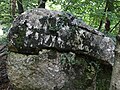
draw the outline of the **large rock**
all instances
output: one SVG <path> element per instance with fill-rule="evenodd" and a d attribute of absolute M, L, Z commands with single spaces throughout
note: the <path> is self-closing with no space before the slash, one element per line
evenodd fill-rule
<path fill-rule="evenodd" d="M 13 85 L 15 90 L 108 90 L 110 82 L 111 72 L 111 67 L 109 67 L 105 65 L 103 65 L 98 62 L 98 63 L 91 58 L 81 55 L 80 57 L 71 52 L 69 53 L 59 53 L 55 51 L 44 50 L 39 52 L 39 55 L 28 55 L 28 56 L 20 54 L 11 53 L 9 54 L 8 63 L 8 67 L 7 65 L 8 71 L 8 75 L 10 80 Z"/>
<path fill-rule="evenodd" d="M 14 20 L 13 25 L 10 29 L 8 37 L 9 37 L 9 50 L 12 51 L 20 53 L 29 54 L 38 54 L 39 51 L 43 49 L 54 49 L 59 51 L 60 52 L 72 52 L 76 54 L 83 54 L 87 56 L 90 56 L 97 59 L 104 60 L 101 62 L 107 62 L 112 65 L 113 65 L 114 61 L 114 50 L 115 46 L 113 40 L 102 33 L 92 28 L 84 23 L 83 22 L 72 15 L 67 13 L 55 11 L 51 11 L 44 9 L 34 9 L 25 12 L 19 16 Z"/>
<path fill-rule="evenodd" d="M 54 90 L 55 88 L 59 88 L 59 89 L 63 87 L 65 83 L 66 82 L 67 82 L 66 74 L 62 71 L 61 62 L 60 64 L 59 58 L 53 59 L 48 59 L 47 53 L 48 53 L 47 51 L 43 51 L 38 55 L 30 55 L 28 56 L 20 54 L 11 53 L 9 57 L 8 64 L 8 73 L 10 80 L 13 85 L 15 90 L 46 90 Z"/>
<path fill-rule="evenodd" d="M 72 90 L 108 90 L 110 82 L 111 73 L 112 69 L 111 66 L 114 62 L 114 50 L 115 46 L 113 40 L 102 33 L 92 28 L 81 21 L 74 16 L 68 13 L 61 12 L 55 11 L 51 11 L 44 9 L 34 9 L 25 12 L 16 18 L 13 23 L 13 26 L 10 28 L 8 37 L 9 39 L 8 49 L 13 52 L 22 53 L 20 54 L 10 53 L 8 63 L 8 75 L 10 79 L 11 82 L 16 90 Z M 111 65 L 104 64 L 106 62 L 110 64 Z M 49 53 L 49 50 L 53 50 L 51 51 Z M 22 55 L 22 54 L 26 54 L 27 55 Z M 32 54 L 32 56 L 30 55 L 28 54 Z M 46 49 L 48 50 L 43 50 Z M 33 55 L 36 54 L 38 55 Z"/>

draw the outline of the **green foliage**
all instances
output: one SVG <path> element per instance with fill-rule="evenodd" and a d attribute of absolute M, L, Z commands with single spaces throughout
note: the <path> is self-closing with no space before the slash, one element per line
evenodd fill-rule
<path fill-rule="evenodd" d="M 10 27 L 13 20 L 14 19 L 11 14 L 11 5 L 10 0 L 0 0 L 0 14 L 1 12 L 0 17 L 0 25 L 4 26 L 3 27 L 4 32 L 6 33 Z M 31 9 L 37 7 L 37 0 L 23 0 L 23 5 L 25 10 Z M 16 6 L 16 17 L 18 15 L 18 11 Z"/>
<path fill-rule="evenodd" d="M 120 1 L 118 0 L 108 0 L 110 4 L 109 5 L 111 11 L 107 12 L 104 12 L 106 4 L 106 0 L 48 0 L 46 4 L 46 8 L 54 10 L 66 11 L 73 14 L 82 19 L 88 24 L 95 28 L 98 28 L 101 20 L 103 20 L 103 23 L 105 23 L 105 22 L 106 14 L 110 20 L 111 24 L 111 30 L 119 20 L 120 16 Z M 9 28 L 13 19 L 11 15 L 10 0 L 0 0 L 0 13 L 1 11 L 0 18 L 0 24 L 4 25 L 4 28 Z M 33 9 L 31 8 L 36 8 L 38 5 L 38 0 L 23 0 L 23 4 L 24 10 Z M 113 34 L 117 34 L 117 28 L 118 30 L 117 26 L 112 32 Z M 101 31 L 104 31 L 104 25 L 102 25 Z M 16 15 L 18 15 L 17 11 L 16 9 Z M 111 2 L 113 3 L 110 3 Z M 16 8 L 17 10 L 17 7 Z"/>
<path fill-rule="evenodd" d="M 38 5 L 38 0 L 22 0 L 23 2 L 23 4 L 24 10 L 28 10 L 34 8 L 36 8 Z"/>
<path fill-rule="evenodd" d="M 7 28 L 11 27 L 10 26 L 10 24 L 12 20 L 12 18 L 10 14 L 10 5 L 9 0 L 0 0 L 0 14 L 1 12 L 0 17 L 0 24 L 3 25 L 4 30 L 7 31 L 9 30 Z"/>
<path fill-rule="evenodd" d="M 63 69 L 70 78 L 69 81 L 69 82 L 73 83 L 71 85 L 73 84 L 73 86 L 70 86 L 74 89 L 72 90 L 88 90 L 88 88 L 92 86 L 95 86 L 96 88 L 96 90 L 108 90 L 109 88 L 111 77 L 112 71 L 112 67 L 110 66 L 106 66 L 108 65 L 101 64 L 99 60 L 93 60 L 93 59 L 89 57 L 83 56 L 78 55 L 78 56 L 73 53 L 69 52 L 71 53 L 65 53 L 61 54 L 61 58 L 60 56 L 62 67 L 63 65 Z M 71 79 L 71 77 L 73 74 L 74 72 L 74 76 L 75 74 L 77 78 Z M 93 88 L 89 89 L 89 90 L 93 90 Z M 78 73 L 79 72 L 81 73 Z"/>
<path fill-rule="evenodd" d="M 71 13 L 82 19 L 88 24 L 95 28 L 98 28 L 101 20 L 103 20 L 103 23 L 105 23 L 105 19 L 107 15 L 110 20 L 111 24 L 111 30 L 114 27 L 119 20 L 120 16 L 120 1 L 118 0 L 110 0 L 110 1 L 108 0 L 108 1 L 113 3 L 109 3 L 109 6 L 111 11 L 107 12 L 103 12 L 105 11 L 106 1 L 106 0 L 48 0 L 52 2 L 50 6 L 52 9 L 53 5 L 61 5 L 61 7 L 62 11 L 66 11 Z M 115 34 L 117 33 L 117 26 L 112 33 Z M 102 25 L 101 31 L 104 31 L 105 29 L 104 25 Z"/>
<path fill-rule="evenodd" d="M 5 33 L 4 35 L 0 35 L 0 45 L 3 44 L 1 45 L 6 44 L 7 44 L 7 35 Z"/>
<path fill-rule="evenodd" d="M 75 55 L 76 54 L 72 53 L 67 54 L 69 53 L 64 53 L 63 55 L 62 53 L 60 60 L 61 58 L 61 64 L 66 65 L 64 64 L 69 64 L 70 66 L 74 64 L 78 63 L 75 59 Z"/>

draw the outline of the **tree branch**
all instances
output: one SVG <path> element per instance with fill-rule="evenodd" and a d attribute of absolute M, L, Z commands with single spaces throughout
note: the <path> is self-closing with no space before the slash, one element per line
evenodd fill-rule
<path fill-rule="evenodd" d="M 118 21 L 118 23 L 109 31 L 111 32 L 119 25 L 120 21 Z"/>
<path fill-rule="evenodd" d="M 45 8 L 45 3 L 48 1 L 46 0 L 38 0 L 38 8 Z"/>
<path fill-rule="evenodd" d="M 24 12 L 24 9 L 22 4 L 22 0 L 17 0 L 18 10 L 19 15 L 20 14 Z"/>
<path fill-rule="evenodd" d="M 13 19 L 15 16 L 16 4 L 16 0 L 11 0 L 11 10 L 12 10 L 11 12 Z"/>
<path fill-rule="evenodd" d="M 99 25 L 98 30 L 100 30 L 102 26 L 103 22 L 103 16 L 102 18 Z M 106 5 L 104 11 L 105 12 L 106 12 L 107 8 L 107 3 L 106 1 Z M 103 14 L 105 15 L 105 13 Z"/>

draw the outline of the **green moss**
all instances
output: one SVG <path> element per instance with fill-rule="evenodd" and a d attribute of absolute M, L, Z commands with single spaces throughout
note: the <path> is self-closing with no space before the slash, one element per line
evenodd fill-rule
<path fill-rule="evenodd" d="M 7 39 L 7 35 L 5 33 L 4 35 L 0 35 L 0 44 L 3 44 L 1 45 L 6 44 L 7 44 L 8 40 Z"/>
<path fill-rule="evenodd" d="M 67 86 L 71 86 L 70 89 L 77 90 L 94 90 L 95 86 L 96 88 L 96 90 L 109 90 L 109 87 L 111 78 L 111 74 L 112 70 L 111 67 L 100 63 L 99 60 L 94 60 L 96 61 L 89 59 L 91 58 L 84 58 L 76 56 L 75 56 L 68 54 L 63 54 L 61 58 L 61 62 L 64 67 L 64 70 L 65 72 L 69 78 L 69 83 L 66 83 L 66 86 L 63 87 L 67 88 Z M 73 79 L 71 79 L 71 76 L 75 78 Z M 66 89 L 61 89 L 64 90 L 68 90 Z"/>
<path fill-rule="evenodd" d="M 23 26 L 18 29 L 20 29 L 17 35 L 20 35 L 15 39 L 16 45 L 17 46 L 22 46 L 24 44 L 24 40 L 26 31 L 26 27 L 24 26 Z"/>

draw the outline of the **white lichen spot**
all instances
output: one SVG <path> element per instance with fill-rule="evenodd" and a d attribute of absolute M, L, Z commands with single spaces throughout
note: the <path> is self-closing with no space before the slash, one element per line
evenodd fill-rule
<path fill-rule="evenodd" d="M 43 36 L 43 34 L 39 34 L 42 36 Z"/>
<path fill-rule="evenodd" d="M 81 36 L 85 37 L 84 32 L 86 31 L 82 30 L 76 30 L 75 33 L 76 31 L 76 35 L 77 39 L 81 38 Z"/>
<path fill-rule="evenodd" d="M 39 19 L 43 18 L 43 16 L 39 15 Z"/>
<path fill-rule="evenodd" d="M 94 32 L 101 36 L 103 36 L 105 35 L 101 32 L 100 32 L 96 29 L 95 28 Z"/>
<path fill-rule="evenodd" d="M 26 23 L 26 24 L 30 30 L 32 27 L 32 25 L 30 23 Z"/>
<path fill-rule="evenodd" d="M 56 17 L 56 20 L 59 20 L 59 17 Z"/>
<path fill-rule="evenodd" d="M 83 30 L 79 30 L 79 34 L 82 34 L 86 31 Z"/>
<path fill-rule="evenodd" d="M 28 12 L 24 12 L 20 15 L 23 15 L 27 13 Z"/>
<path fill-rule="evenodd" d="M 59 69 L 58 65 L 55 65 L 54 71 L 57 72 L 59 72 Z"/>
<path fill-rule="evenodd" d="M 79 46 L 78 44 L 78 49 L 83 50 L 84 48 L 82 42 Z"/>
<path fill-rule="evenodd" d="M 56 36 L 50 36 L 52 37 L 52 41 L 49 46 L 52 47 L 54 47 L 55 43 L 55 40 Z"/>
<path fill-rule="evenodd" d="M 53 47 L 51 46 L 54 44 L 50 43 L 49 47 Z"/>
<path fill-rule="evenodd" d="M 27 46 L 24 42 L 24 46 L 26 47 Z"/>
<path fill-rule="evenodd" d="M 63 28 L 62 26 L 62 30 L 69 30 L 69 26 L 64 26 Z"/>
<path fill-rule="evenodd" d="M 54 68 L 48 67 L 48 70 L 52 71 L 53 69 Z"/>
<path fill-rule="evenodd" d="M 84 46 L 84 49 L 89 52 L 89 47 L 88 46 Z"/>
<path fill-rule="evenodd" d="M 47 28 L 47 24 L 45 23 L 43 27 L 43 28 L 46 32 Z"/>
<path fill-rule="evenodd" d="M 65 30 L 65 27 L 62 27 L 62 30 Z"/>
<path fill-rule="evenodd" d="M 102 49 L 106 46 L 105 45 L 102 41 L 99 45 L 100 49 Z"/>
<path fill-rule="evenodd" d="M 64 43 L 64 42 L 59 36 L 57 40 L 57 41 L 59 45 L 59 47 L 64 48 L 65 48 Z"/>
<path fill-rule="evenodd" d="M 76 19 L 75 18 L 72 22 L 72 24 L 78 25 L 76 24 L 78 24 L 78 20 Z"/>
<path fill-rule="evenodd" d="M 35 38 L 37 41 L 39 37 L 39 33 L 37 31 L 35 34 Z"/>
<path fill-rule="evenodd" d="M 19 36 L 16 34 L 14 34 L 13 38 L 17 38 Z"/>
<path fill-rule="evenodd" d="M 108 43 L 110 40 L 110 38 L 108 37 L 104 37 L 103 40 L 104 41 Z"/>
<path fill-rule="evenodd" d="M 33 47 L 32 43 L 30 46 L 31 47 Z"/>
<path fill-rule="evenodd" d="M 95 46 L 95 44 L 91 42 L 90 45 L 91 46 Z"/>
<path fill-rule="evenodd" d="M 66 44 L 66 45 L 70 45 L 71 44 L 69 40 Z"/>
<path fill-rule="evenodd" d="M 23 24 L 25 23 L 25 20 L 21 20 L 20 23 Z"/>
<path fill-rule="evenodd" d="M 13 44 L 14 44 L 13 40 L 11 38 L 10 43 Z"/>
<path fill-rule="evenodd" d="M 28 40 L 25 39 L 24 42 L 26 44 L 28 44 Z"/>
<path fill-rule="evenodd" d="M 46 35 L 45 38 L 45 43 L 47 43 L 48 39 L 49 41 L 50 35 Z"/>
<path fill-rule="evenodd" d="M 58 42 L 60 45 L 62 41 L 60 37 L 59 37 L 57 42 Z"/>
<path fill-rule="evenodd" d="M 31 30 L 28 30 L 26 33 L 26 37 L 27 37 L 33 33 Z"/>
<path fill-rule="evenodd" d="M 112 50 L 109 48 L 107 49 L 105 50 L 109 52 Z"/>
<path fill-rule="evenodd" d="M 39 21 L 38 19 L 36 20 L 35 21 L 34 28 L 36 29 L 40 29 L 42 25 Z"/>
<path fill-rule="evenodd" d="M 42 44 L 40 43 L 39 41 L 38 45 Z"/>
<path fill-rule="evenodd" d="M 52 38 L 52 42 L 56 42 L 55 41 L 56 36 L 51 36 Z"/>
<path fill-rule="evenodd" d="M 40 43 L 42 46 L 43 42 L 43 38 L 39 39 L 41 40 Z"/>

